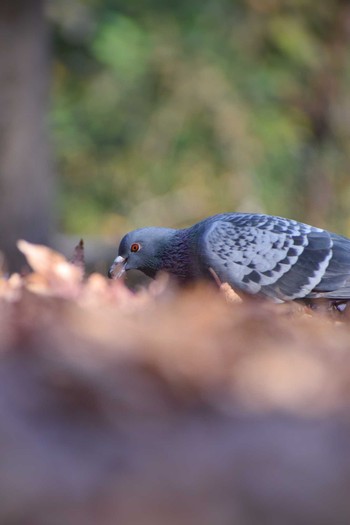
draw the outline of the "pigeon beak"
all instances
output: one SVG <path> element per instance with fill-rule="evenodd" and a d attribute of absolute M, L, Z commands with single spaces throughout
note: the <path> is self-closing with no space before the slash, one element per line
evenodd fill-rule
<path fill-rule="evenodd" d="M 108 277 L 111 279 L 117 279 L 121 277 L 125 271 L 125 267 L 126 265 L 127 259 L 121 256 L 117 256 L 113 263 L 112 264 L 108 272 Z"/>

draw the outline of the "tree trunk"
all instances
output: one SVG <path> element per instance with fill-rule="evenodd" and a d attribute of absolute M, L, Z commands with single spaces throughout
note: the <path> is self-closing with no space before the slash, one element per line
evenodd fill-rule
<path fill-rule="evenodd" d="M 20 238 L 39 243 L 49 243 L 53 224 L 53 186 L 46 120 L 48 97 L 49 59 L 48 33 L 44 12 L 44 0 L 0 0 L 0 33 L 1 37 L 0 56 L 0 237 L 0 250 L 4 252 L 10 270 L 18 270 L 22 265 L 22 259 L 16 247 L 16 241 Z"/>

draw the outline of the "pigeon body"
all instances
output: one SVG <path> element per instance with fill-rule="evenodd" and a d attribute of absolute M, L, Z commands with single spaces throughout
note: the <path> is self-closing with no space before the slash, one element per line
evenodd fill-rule
<path fill-rule="evenodd" d="M 129 232 L 121 241 L 118 254 L 109 272 L 110 277 L 118 277 L 126 270 L 137 269 L 152 277 L 162 270 L 172 275 L 181 283 L 187 283 L 202 279 L 213 279 L 213 271 L 222 283 L 228 283 L 237 293 L 257 295 L 269 298 L 276 302 L 281 302 L 299 299 L 317 299 L 322 298 L 341 301 L 350 299 L 350 239 L 331 232 L 289 219 L 261 214 L 235 213 L 227 213 L 212 216 L 186 229 L 144 228 Z"/>

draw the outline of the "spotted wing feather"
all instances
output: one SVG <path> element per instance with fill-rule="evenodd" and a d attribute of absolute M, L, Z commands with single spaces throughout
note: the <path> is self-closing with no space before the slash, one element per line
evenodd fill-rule
<path fill-rule="evenodd" d="M 277 301 L 283 301 L 306 297 L 315 290 L 324 278 L 330 287 L 334 284 L 337 272 L 335 265 L 332 273 L 325 274 L 333 255 L 332 248 L 333 240 L 328 232 L 291 220 L 261 215 L 235 214 L 223 218 L 208 225 L 202 239 L 202 255 L 206 265 L 214 270 L 222 282 L 227 282 L 238 291 L 268 296 Z"/>

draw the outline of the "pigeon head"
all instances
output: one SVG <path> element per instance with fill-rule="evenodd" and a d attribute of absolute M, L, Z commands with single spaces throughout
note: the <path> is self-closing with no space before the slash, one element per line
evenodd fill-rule
<path fill-rule="evenodd" d="M 150 227 L 135 230 L 125 235 L 121 241 L 119 246 L 118 255 L 109 269 L 108 276 L 113 279 L 117 279 L 126 271 L 134 269 L 139 270 L 151 277 L 155 276 L 157 272 L 163 268 L 162 260 L 167 251 L 167 247 L 171 245 L 171 240 L 177 230 L 162 228 Z"/>

